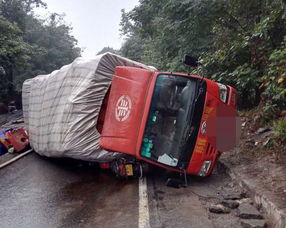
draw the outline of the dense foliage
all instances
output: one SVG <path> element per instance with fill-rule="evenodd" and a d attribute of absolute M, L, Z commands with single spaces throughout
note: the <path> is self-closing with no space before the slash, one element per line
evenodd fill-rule
<path fill-rule="evenodd" d="M 77 46 L 77 41 L 70 33 L 72 28 L 65 24 L 61 15 L 55 14 L 51 14 L 47 19 L 41 19 L 35 16 L 33 10 L 36 7 L 46 7 L 45 3 L 40 0 L 0 0 L 0 81 L 0 102 L 8 102 L 15 99 L 15 91 L 20 90 L 24 80 L 35 76 L 39 74 L 49 73 L 72 61 L 80 55 L 80 50 Z"/>
<path fill-rule="evenodd" d="M 182 55 L 186 53 L 199 58 L 200 66 L 194 72 L 233 86 L 240 92 L 240 100 L 239 104 L 241 108 L 251 108 L 262 102 L 266 111 L 284 109 L 286 104 L 286 4 L 284 0 L 183 0 L 140 0 L 140 4 L 129 12 L 122 11 L 121 30 L 126 37 L 126 41 L 120 52 L 127 57 L 142 61 L 147 64 L 153 65 L 160 70 L 179 71 L 187 71 L 181 62 Z M 134 54 L 133 50 L 138 50 Z"/>
<path fill-rule="evenodd" d="M 105 54 L 103 53 L 109 52 L 115 54 L 119 54 L 119 51 L 114 49 L 114 48 L 108 46 L 103 48 L 95 55 Z"/>

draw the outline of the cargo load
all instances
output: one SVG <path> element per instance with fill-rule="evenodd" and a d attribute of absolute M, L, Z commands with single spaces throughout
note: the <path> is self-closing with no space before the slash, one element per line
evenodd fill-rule
<path fill-rule="evenodd" d="M 49 157 L 67 157 L 90 161 L 110 161 L 116 157 L 119 153 L 106 151 L 99 146 L 100 134 L 96 126 L 103 102 L 113 79 L 116 66 L 126 66 L 147 69 L 152 71 L 153 69 L 143 64 L 110 53 L 106 53 L 91 59 L 77 58 L 74 62 L 46 75 L 40 75 L 25 81 L 22 88 L 23 112 L 25 124 L 25 128 L 28 132 L 31 146 L 38 154 Z"/>

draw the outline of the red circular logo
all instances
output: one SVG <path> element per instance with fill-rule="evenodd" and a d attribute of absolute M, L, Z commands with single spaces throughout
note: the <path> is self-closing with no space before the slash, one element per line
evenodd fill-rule
<path fill-rule="evenodd" d="M 122 95 L 118 100 L 116 104 L 115 113 L 116 120 L 121 122 L 127 120 L 130 115 L 131 111 L 132 104 L 131 101 L 130 97 L 126 95 Z"/>

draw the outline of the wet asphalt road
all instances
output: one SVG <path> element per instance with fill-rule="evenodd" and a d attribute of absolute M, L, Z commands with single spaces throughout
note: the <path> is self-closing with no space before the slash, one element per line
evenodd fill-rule
<path fill-rule="evenodd" d="M 139 218 L 143 213 L 139 213 L 139 180 L 120 181 L 107 172 L 103 172 L 92 166 L 68 159 L 47 159 L 33 153 L 0 170 L 0 227 L 78 227 L 138 227 Z M 165 182 L 169 174 L 159 169 L 154 169 L 147 178 L 147 186 L 149 222 L 151 227 L 240 227 L 237 219 L 230 214 L 222 215 L 209 214 L 208 209 L 209 204 L 218 200 L 225 186 L 234 186 L 227 176 L 215 174 L 206 180 L 201 181 L 194 178 L 189 178 L 189 187 L 176 189 L 165 186 Z"/>

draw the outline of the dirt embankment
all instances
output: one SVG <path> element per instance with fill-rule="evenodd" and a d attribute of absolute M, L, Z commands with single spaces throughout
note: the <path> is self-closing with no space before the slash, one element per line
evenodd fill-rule
<path fill-rule="evenodd" d="M 285 210 L 286 208 L 286 154 L 285 147 L 275 145 L 273 128 L 267 124 L 261 125 L 253 112 L 252 115 L 246 116 L 247 115 L 241 117 L 242 123 L 242 132 L 240 144 L 236 149 L 222 154 L 221 160 L 226 163 L 238 173 L 248 178 L 258 190 L 265 191 L 277 206 L 279 208 Z"/>

